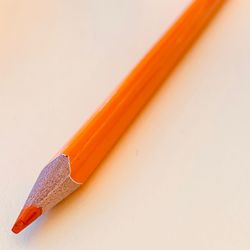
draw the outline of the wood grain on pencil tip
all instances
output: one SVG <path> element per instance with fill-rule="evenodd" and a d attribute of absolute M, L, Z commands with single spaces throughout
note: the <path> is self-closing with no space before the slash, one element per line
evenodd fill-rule
<path fill-rule="evenodd" d="M 105 157 L 145 105 L 183 57 L 198 37 L 213 16 L 219 9 L 226 0 L 195 0 L 170 29 L 148 53 L 121 84 L 110 98 L 89 120 L 42 171 L 37 180 L 12 230 L 17 234 L 27 226 L 39 216 L 54 206 L 85 182 L 92 173 Z"/>

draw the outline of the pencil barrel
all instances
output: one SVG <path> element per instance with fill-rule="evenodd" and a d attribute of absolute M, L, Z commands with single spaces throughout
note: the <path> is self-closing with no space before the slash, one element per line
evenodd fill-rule
<path fill-rule="evenodd" d="M 146 104 L 168 76 L 183 57 L 203 30 L 213 16 L 225 1 L 223 0 L 196 0 L 184 13 L 170 29 L 142 60 L 121 84 L 113 95 L 91 118 L 78 132 L 64 148 L 61 152 L 69 157 L 71 166 L 71 176 L 77 183 L 84 183 L 89 176 L 100 163 Z"/>

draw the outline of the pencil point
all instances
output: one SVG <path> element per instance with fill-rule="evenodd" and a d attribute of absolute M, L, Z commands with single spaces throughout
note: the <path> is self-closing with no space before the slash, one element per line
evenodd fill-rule
<path fill-rule="evenodd" d="M 12 228 L 12 232 L 15 232 L 13 233 L 18 234 L 20 232 L 35 220 L 42 214 L 42 209 L 37 207 L 31 206 L 23 208 L 18 217 L 13 227 Z"/>

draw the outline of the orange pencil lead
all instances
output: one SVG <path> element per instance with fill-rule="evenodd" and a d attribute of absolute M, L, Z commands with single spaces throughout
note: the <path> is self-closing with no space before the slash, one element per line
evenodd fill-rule
<path fill-rule="evenodd" d="M 17 234 L 20 232 L 35 220 L 42 214 L 42 209 L 36 207 L 31 206 L 23 208 L 14 225 L 12 229 L 13 232 Z"/>

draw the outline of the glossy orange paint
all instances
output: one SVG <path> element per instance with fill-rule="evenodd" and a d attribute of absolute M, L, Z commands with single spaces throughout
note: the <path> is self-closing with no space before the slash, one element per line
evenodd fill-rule
<path fill-rule="evenodd" d="M 192 4 L 172 27 L 151 50 L 121 84 L 111 97 L 91 118 L 77 133 L 65 147 L 61 152 L 70 157 L 71 167 L 71 175 L 72 179 L 79 183 L 84 183 L 86 180 L 105 157 L 134 119 L 175 67 L 195 41 L 213 16 L 225 1 L 223 0 L 195 0 Z"/>

